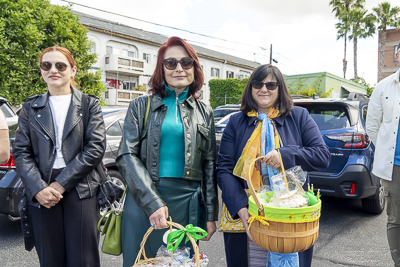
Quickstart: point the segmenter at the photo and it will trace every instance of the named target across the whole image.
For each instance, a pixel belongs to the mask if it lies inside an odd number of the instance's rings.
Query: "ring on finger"
[[[151,226],[154,228],[156,228],[156,226],[155,222],[151,222]]]

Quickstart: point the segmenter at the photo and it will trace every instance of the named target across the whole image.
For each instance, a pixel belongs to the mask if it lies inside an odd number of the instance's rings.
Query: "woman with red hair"
[[[163,236],[166,231],[168,217],[171,216],[172,220],[184,226],[190,224],[206,229],[208,234],[205,240],[209,240],[216,229],[215,222],[218,218],[218,210],[217,189],[215,175],[215,129],[212,109],[197,98],[204,79],[197,55],[191,46],[179,37],[171,37],[159,49],[156,69],[149,82],[151,95],[150,99],[146,96],[135,99],[130,104],[125,121],[123,134],[117,159],[117,165],[128,186],[122,221],[122,245],[124,266],[132,266],[137,256],[144,235],[151,225],[156,230],[149,236],[145,248],[147,257],[154,257],[158,249],[163,243]],[[147,106],[150,105],[147,119],[145,119]]]
[[[100,259],[98,247],[99,241],[99,233],[96,226],[100,216],[100,210],[97,200],[96,195],[100,185],[100,178],[95,169],[101,162],[106,148],[105,129],[100,103],[97,97],[88,96],[77,90],[74,78],[77,72],[77,67],[73,56],[67,48],[56,46],[45,49],[40,56],[39,63],[42,78],[48,89],[46,93],[28,98],[23,105],[19,116],[18,127],[15,138],[13,152],[16,167],[25,189],[25,195],[22,203],[29,203],[25,209],[21,206],[20,211],[28,216],[21,216],[23,230],[25,235],[25,246],[28,251],[35,245],[41,267],[66,266],[100,266]]]

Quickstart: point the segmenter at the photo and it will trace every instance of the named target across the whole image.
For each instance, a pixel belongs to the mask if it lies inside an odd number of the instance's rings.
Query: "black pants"
[[[97,229],[97,223],[100,217],[99,208],[96,197],[81,200],[77,192],[74,188],[71,192],[65,192],[61,201],[53,207],[49,209],[42,206],[38,208],[29,205],[29,210],[32,221],[36,249],[39,257],[41,267],[87,267],[91,266],[96,267],[100,267],[100,262],[98,246],[99,242],[99,233]],[[62,170],[53,170],[52,181]]]
[[[248,254],[247,237],[246,233],[224,233],[224,240],[226,257],[227,265],[229,267],[248,267]],[[313,252],[313,245],[311,248],[305,251],[299,253],[299,267],[311,267],[312,258]]]

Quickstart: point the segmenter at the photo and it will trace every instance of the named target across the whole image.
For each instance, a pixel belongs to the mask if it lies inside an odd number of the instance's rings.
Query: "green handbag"
[[[121,237],[121,231],[122,215],[124,203],[126,195],[127,185],[119,202],[114,202],[113,205],[116,205],[116,208],[111,210],[104,214],[98,222],[97,228],[101,233],[101,235],[105,235],[101,251],[108,254],[119,256],[122,252]],[[149,95],[148,99],[144,121],[144,127],[146,124],[149,113],[151,100]],[[109,215],[104,225],[102,230],[100,230],[100,226],[103,219],[108,215]]]
[[[101,235],[105,235],[101,251],[102,250],[105,253],[118,256],[122,253],[121,240],[121,230],[122,214],[125,197],[126,189],[125,190],[122,197],[116,208],[111,210],[104,214],[98,222],[97,228],[101,233]],[[109,215],[104,225],[102,230],[100,230],[100,226],[103,218]]]

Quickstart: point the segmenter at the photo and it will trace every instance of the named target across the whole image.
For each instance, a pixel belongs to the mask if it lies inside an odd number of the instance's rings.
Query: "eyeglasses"
[[[163,62],[164,66],[169,70],[174,70],[177,66],[179,62],[181,66],[181,67],[186,70],[187,70],[193,67],[194,63],[194,59],[193,59],[189,57],[186,57],[179,60],[172,58],[164,59]]]
[[[265,83],[257,81],[254,81],[251,83],[253,88],[256,89],[263,89],[261,88],[265,85],[267,89],[271,91],[277,89],[277,88],[279,85],[279,83],[277,82],[269,82]]]
[[[49,71],[51,69],[52,65],[52,63],[46,61],[39,63],[40,68],[44,71]],[[62,62],[56,62],[55,64],[55,68],[59,71],[65,71],[67,69],[68,65]]]

